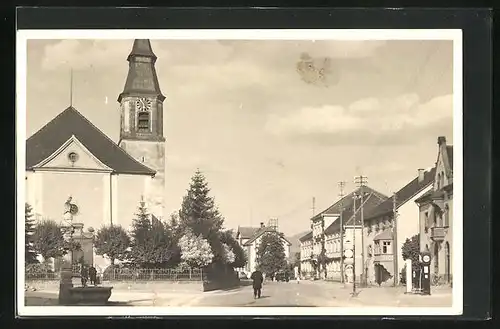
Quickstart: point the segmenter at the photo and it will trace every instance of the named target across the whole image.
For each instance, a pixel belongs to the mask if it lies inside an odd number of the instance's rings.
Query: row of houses
[[[432,282],[441,282],[452,283],[452,270],[453,166],[453,147],[446,144],[446,137],[439,137],[437,161],[433,167],[427,170],[419,169],[415,177],[392,196],[387,196],[367,186],[361,186],[336,202],[328,208],[310,219],[311,230],[300,238],[300,271],[303,278],[312,277],[323,279],[351,282],[355,277],[357,281],[369,284],[391,284],[395,281],[400,283],[400,274],[405,264],[401,250],[404,242],[419,233],[420,251],[428,251],[432,253],[431,274]],[[345,261],[341,251],[351,248],[355,244],[352,262]],[[394,226],[395,213],[398,218]]]

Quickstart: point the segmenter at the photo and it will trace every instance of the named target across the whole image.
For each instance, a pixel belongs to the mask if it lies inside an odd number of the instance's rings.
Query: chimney
[[[438,144],[439,146],[444,145],[446,145],[446,140],[445,136],[442,136],[438,137]]]
[[[418,169],[418,183],[421,183],[424,179],[425,170],[423,169]]]
[[[260,225],[261,228],[264,228],[265,226],[264,222],[261,222]]]

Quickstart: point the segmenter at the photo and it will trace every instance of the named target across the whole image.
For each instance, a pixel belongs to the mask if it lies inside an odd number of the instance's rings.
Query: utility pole
[[[363,279],[361,281],[363,285],[364,283],[366,274],[365,267],[365,258],[364,235],[364,195],[365,193],[364,188],[366,185],[367,181],[367,177],[361,175],[354,178],[359,187],[360,191],[360,202],[361,210],[360,208],[361,216],[361,242],[362,248],[361,252],[362,264],[361,278]]]
[[[343,203],[344,193],[344,189],[346,182],[342,181],[338,183],[340,191],[339,193],[340,201],[340,255],[340,265],[341,275],[341,283],[344,283],[344,246],[343,248],[344,240],[344,235],[345,229],[344,231],[343,216],[344,207]]]
[[[356,200],[358,197],[357,193],[353,193],[353,206],[354,216],[353,221],[354,219],[353,240],[353,288],[352,295],[353,297],[357,295],[356,290],[356,228],[355,230],[356,224],[356,218],[357,214],[356,207]]]
[[[394,273],[394,286],[398,286],[398,278],[399,274],[398,265],[398,252],[397,221],[398,217],[396,193],[394,193],[393,196],[393,248],[392,246],[393,251]],[[406,271],[410,270],[412,269],[406,269],[408,270]]]

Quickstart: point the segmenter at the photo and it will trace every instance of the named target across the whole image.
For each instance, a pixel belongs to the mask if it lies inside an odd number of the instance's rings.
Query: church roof
[[[155,54],[153,53],[150,41],[149,39],[135,39],[133,45],[131,53],[129,55],[128,60],[130,61],[131,57],[136,56],[141,56],[150,57],[155,59],[157,58]]]
[[[69,107],[26,140],[26,169],[31,169],[56,151],[68,140],[74,135],[88,150],[104,164],[112,169],[115,173],[126,174],[154,175],[156,172],[140,163],[128,154],[79,112],[74,107]]]
[[[161,92],[155,67],[156,56],[153,52],[149,39],[135,39],[132,50],[127,59],[130,62],[129,69],[125,85],[123,91],[118,98],[119,103],[123,97],[129,95],[149,95],[158,97],[162,101],[166,98]],[[152,60],[148,62],[137,60],[137,57],[148,57]]]

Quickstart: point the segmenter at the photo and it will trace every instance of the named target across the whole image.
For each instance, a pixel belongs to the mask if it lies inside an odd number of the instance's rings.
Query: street
[[[358,288],[356,297],[351,296],[352,286],[338,283],[319,281],[301,281],[299,285],[295,280],[288,282],[264,282],[261,299],[254,299],[252,287],[247,285],[233,289],[208,292],[203,292],[175,290],[167,286],[163,289],[153,289],[130,290],[118,289],[112,293],[109,305],[124,306],[183,307],[450,307],[452,303],[452,293],[449,287],[434,287],[431,296],[423,296],[404,293],[404,287],[380,287]],[[53,290],[26,292],[26,306],[57,305],[57,291]]]
[[[351,296],[352,286],[337,283],[302,281],[298,284],[295,280],[289,282],[266,282],[263,287],[261,299],[254,299],[252,287],[248,286],[239,288],[233,291],[204,294],[203,296],[192,301],[188,306],[197,307],[270,307],[368,307],[372,306],[401,307],[448,307],[452,305],[451,289],[437,289],[431,296],[405,295],[403,288],[383,287],[361,288],[357,290],[359,293],[356,298]]]

